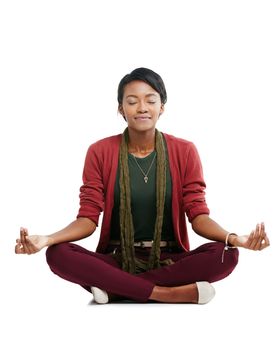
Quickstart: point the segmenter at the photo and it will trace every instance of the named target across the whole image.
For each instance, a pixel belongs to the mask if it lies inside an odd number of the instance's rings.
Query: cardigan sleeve
[[[201,214],[209,214],[210,212],[207,206],[205,198],[205,191],[206,185],[204,181],[203,175],[203,171],[201,161],[197,150],[194,144],[190,142],[188,150],[186,156],[186,165],[184,177],[183,190],[183,206],[188,218],[189,222],[190,222],[197,216]]]
[[[102,178],[102,167],[100,157],[97,153],[95,149],[95,145],[93,143],[89,148],[87,152],[83,172],[83,184],[80,188],[80,208],[77,217],[86,217],[90,219],[98,226],[99,217],[104,208],[104,188]]]

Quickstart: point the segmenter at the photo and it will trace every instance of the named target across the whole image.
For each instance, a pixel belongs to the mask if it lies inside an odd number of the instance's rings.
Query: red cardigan
[[[189,244],[186,221],[186,214],[190,223],[197,215],[210,213],[205,200],[205,191],[206,186],[203,177],[203,172],[201,162],[195,145],[191,142],[163,133],[167,146],[172,184],[172,213],[175,237],[179,246],[185,251],[189,251]],[[90,219],[98,225],[100,213],[103,211],[103,218],[99,242],[96,251],[100,253],[104,253],[110,239],[110,228],[111,216],[114,203],[114,190],[118,164],[120,141],[121,143],[121,134],[100,140],[90,146],[86,156],[83,174],[83,184],[80,189],[80,208],[77,217],[86,217]]]

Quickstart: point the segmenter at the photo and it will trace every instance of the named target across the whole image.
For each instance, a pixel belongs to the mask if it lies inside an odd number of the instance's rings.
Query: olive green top
[[[128,164],[130,177],[131,199],[131,203],[134,231],[134,241],[149,240],[153,240],[156,217],[156,151],[154,151],[144,158],[135,157],[131,154],[128,154]],[[162,231],[161,240],[175,240],[172,219],[172,184],[168,160],[167,158],[166,189],[166,193],[163,224]],[[116,240],[120,240],[120,223],[119,206],[120,202],[119,171],[118,167],[115,185],[114,194],[114,204],[111,222],[111,239]],[[144,182],[144,176],[139,167],[140,166],[144,172],[146,174],[151,164],[153,164],[148,174],[148,181]]]

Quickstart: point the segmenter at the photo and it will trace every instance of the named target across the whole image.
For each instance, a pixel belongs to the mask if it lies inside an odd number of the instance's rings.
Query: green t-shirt
[[[131,197],[131,204],[133,221],[135,234],[134,239],[136,241],[147,240],[152,240],[154,236],[154,229],[156,217],[156,158],[149,172],[147,184],[144,180],[144,176],[136,162],[133,155],[128,154],[128,164],[130,177]],[[161,240],[175,240],[172,219],[172,184],[168,160],[167,158],[166,189],[165,206]],[[114,240],[120,240],[120,234],[119,205],[120,204],[119,169],[118,167],[115,185],[114,194],[114,204],[111,222],[111,231],[110,238]],[[145,173],[147,172],[154,158],[156,151],[154,151],[144,158],[136,158],[138,163]]]

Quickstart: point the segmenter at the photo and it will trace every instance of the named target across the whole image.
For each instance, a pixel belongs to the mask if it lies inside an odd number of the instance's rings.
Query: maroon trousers
[[[62,243],[48,247],[46,254],[47,261],[52,271],[62,278],[69,281],[80,285],[89,291],[91,286],[95,286],[113,294],[121,296],[125,299],[131,299],[140,302],[147,302],[155,285],[162,286],[175,286],[184,285],[200,281],[214,282],[223,279],[231,273],[237,264],[238,260],[238,249],[230,249],[224,252],[224,259],[222,263],[222,256],[224,249],[224,244],[220,242],[207,243],[189,252],[175,252],[164,248],[161,252],[161,259],[172,258],[173,264],[138,274],[133,275],[123,271],[115,259],[110,254],[115,247],[109,246],[106,254],[102,254],[90,251],[78,245],[71,243]],[[150,248],[136,248],[135,251],[137,257],[144,259],[148,259]]]

